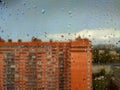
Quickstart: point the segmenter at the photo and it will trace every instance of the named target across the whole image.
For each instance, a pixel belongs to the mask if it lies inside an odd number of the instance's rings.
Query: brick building
[[[20,40],[17,42],[13,42],[10,40],[7,42],[0,38],[0,90],[92,90],[92,61],[91,44],[89,40],[85,39],[78,38],[74,41],[68,42],[43,42],[40,40],[34,39],[30,42],[23,42]]]

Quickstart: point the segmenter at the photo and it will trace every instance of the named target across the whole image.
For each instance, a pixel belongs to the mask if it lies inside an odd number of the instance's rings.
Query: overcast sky
[[[4,38],[6,40],[9,38],[11,38],[15,41],[19,38],[23,39],[23,41],[30,41],[32,36],[34,36],[40,38],[45,41],[50,39],[57,40],[64,40],[73,39],[79,35],[81,35],[81,37],[86,37],[90,39],[94,43],[113,43],[118,45],[119,47],[120,43],[119,41],[120,35],[120,0],[1,0],[4,1],[0,3],[0,37]]]

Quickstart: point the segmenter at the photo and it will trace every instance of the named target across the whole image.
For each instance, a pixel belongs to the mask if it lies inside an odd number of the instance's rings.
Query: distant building
[[[99,50],[99,54],[104,54],[105,52],[105,50]]]
[[[113,74],[112,81],[114,88],[114,90],[120,90],[120,64],[116,65],[114,65],[112,66]]]
[[[75,40],[77,41],[67,42],[42,42],[42,41],[35,38],[32,39],[32,42],[22,42],[22,39],[17,42],[12,42],[12,39],[7,42],[3,41],[5,40],[0,39],[0,90],[92,90],[92,60],[91,45],[90,41],[86,39],[81,39],[80,37]]]
[[[110,55],[117,55],[117,54],[116,50],[111,50],[109,51]]]

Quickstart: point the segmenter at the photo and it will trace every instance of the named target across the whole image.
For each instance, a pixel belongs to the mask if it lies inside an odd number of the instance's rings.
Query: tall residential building
[[[90,41],[86,39],[81,39],[80,37],[75,40],[76,41],[64,42],[43,42],[40,40],[34,39],[30,42],[23,42],[20,40],[17,42],[13,42],[10,40],[7,42],[0,38],[0,90],[92,90],[92,58],[91,47],[91,43]]]

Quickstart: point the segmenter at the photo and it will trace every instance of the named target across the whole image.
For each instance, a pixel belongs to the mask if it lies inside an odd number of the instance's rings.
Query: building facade
[[[30,42],[21,42],[21,40],[18,41],[20,42],[13,42],[10,40],[7,42],[3,41],[5,40],[0,39],[0,90],[92,90],[92,61],[91,44],[89,40],[85,39],[78,38],[74,41],[68,42],[43,42],[39,40],[34,40]]]

